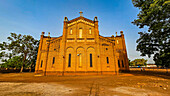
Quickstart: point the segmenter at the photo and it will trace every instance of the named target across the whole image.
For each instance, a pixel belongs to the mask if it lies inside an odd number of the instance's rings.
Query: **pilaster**
[[[66,64],[65,65],[66,61],[65,59],[66,57],[66,48],[67,34],[67,19],[64,20],[63,30],[63,34],[61,48],[61,49],[60,53],[61,51],[60,56],[62,62],[61,63],[63,66],[63,70],[61,71],[63,71],[62,75],[64,75],[65,68]],[[65,18],[66,18],[66,17],[65,16]]]
[[[43,43],[43,39],[45,32],[42,32],[39,43],[39,45],[37,57],[35,69],[35,73],[38,73],[39,69],[40,62],[41,56],[41,52]]]

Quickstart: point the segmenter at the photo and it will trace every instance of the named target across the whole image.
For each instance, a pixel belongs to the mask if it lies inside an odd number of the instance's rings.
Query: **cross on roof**
[[[81,17],[82,15],[83,17],[83,12],[82,11],[79,12]]]

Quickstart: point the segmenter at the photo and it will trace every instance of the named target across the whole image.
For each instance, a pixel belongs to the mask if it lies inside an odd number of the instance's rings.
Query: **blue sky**
[[[148,63],[153,63],[153,62],[152,58],[145,57],[141,57],[139,52],[136,51],[136,41],[139,37],[138,32],[141,31],[147,31],[147,29],[140,29],[136,26],[131,23],[134,19],[137,19],[137,14],[139,13],[139,9],[135,8],[133,5],[131,0],[0,0],[0,33],[1,39],[0,37],[0,42],[7,41],[7,39],[6,39],[10,34],[10,32],[14,32],[18,34],[25,34],[30,35],[37,39],[39,39],[42,31],[46,32],[47,36],[47,32],[51,32],[51,36],[57,36],[57,37],[62,35],[64,17],[67,16],[69,20],[73,19],[79,16],[79,11],[83,11],[83,16],[89,19],[93,20],[95,16],[97,16],[99,21],[99,29],[100,35],[107,36],[115,35],[115,31],[116,32],[120,33],[121,30],[124,31],[127,49],[128,55],[131,61],[132,60],[136,58],[144,58],[148,60]]]

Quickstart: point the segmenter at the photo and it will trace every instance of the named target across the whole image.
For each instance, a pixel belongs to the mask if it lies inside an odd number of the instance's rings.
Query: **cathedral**
[[[49,32],[48,36],[44,36],[45,32],[42,32],[42,34],[40,38],[39,47],[37,57],[36,65],[35,69],[35,73],[41,73],[44,75],[92,75],[113,74],[117,74],[121,71],[129,71],[129,67],[127,54],[124,36],[123,31],[120,31],[120,36],[119,34],[118,36],[116,31],[116,36],[112,35],[111,37],[106,37],[99,35],[98,22],[98,18],[94,16],[94,20],[86,19],[88,18],[83,17],[83,12],[79,12],[80,16],[74,19],[70,20],[66,17],[64,17],[63,31],[63,35],[59,37],[51,37]]]

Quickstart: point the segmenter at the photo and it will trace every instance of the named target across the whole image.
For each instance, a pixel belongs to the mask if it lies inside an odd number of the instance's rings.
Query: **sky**
[[[153,58],[143,57],[140,56],[140,52],[136,51],[136,47],[137,45],[136,41],[139,37],[139,36],[138,32],[145,31],[147,31],[147,28],[141,29],[131,23],[134,19],[137,19],[137,14],[138,14],[140,10],[132,5],[132,0],[0,0],[0,42],[2,42],[7,41],[7,37],[10,36],[10,32],[14,32],[18,34],[30,35],[39,40],[40,38],[41,32],[46,32],[45,35],[47,35],[49,31],[50,32],[52,37],[57,37],[62,35],[64,17],[66,16],[70,20],[79,17],[79,12],[82,11],[84,17],[93,20],[96,15],[98,17],[99,25],[99,34],[103,36],[110,36],[114,35],[117,31],[119,36],[121,30],[122,31],[123,31],[125,36],[125,40],[129,59],[132,60],[139,58],[144,58],[148,60],[147,64],[148,63],[154,63]]]

